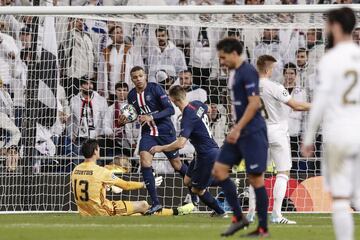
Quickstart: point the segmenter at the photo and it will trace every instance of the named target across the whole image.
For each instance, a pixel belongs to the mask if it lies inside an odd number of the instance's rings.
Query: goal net
[[[242,12],[238,10],[227,14],[204,13],[198,14],[158,14],[116,14],[116,9],[110,14],[102,14],[101,8],[94,14],[82,14],[89,9],[79,8],[79,13],[62,9],[61,15],[57,15],[54,8],[37,16],[37,11],[24,8],[13,14],[0,15],[0,109],[1,135],[0,212],[48,211],[77,211],[71,190],[70,173],[83,160],[79,147],[87,138],[97,138],[100,144],[102,157],[98,164],[107,167],[126,180],[142,181],[139,166],[138,144],[140,136],[140,124],[136,122],[120,128],[118,121],[119,109],[126,101],[127,94],[134,86],[130,78],[130,69],[135,66],[142,66],[148,75],[148,81],[160,83],[167,91],[174,84],[182,85],[187,91],[188,100],[198,100],[209,104],[210,129],[217,143],[221,146],[231,125],[230,106],[227,89],[228,69],[220,65],[216,51],[216,42],[225,37],[233,37],[242,42],[244,47],[243,58],[254,64],[260,55],[269,54],[277,59],[273,80],[285,86],[294,98],[300,101],[312,101],[316,75],[316,65],[325,50],[324,19],[323,11],[307,13],[293,9],[280,14],[275,11]],[[306,114],[289,111],[289,123],[293,166],[283,207],[287,211],[329,211],[329,198],[322,188],[320,171],[321,141],[321,130],[317,133],[315,158],[307,159],[302,157],[299,150],[301,135],[306,125]],[[183,186],[181,176],[173,171],[164,154],[155,155],[153,163],[154,174],[164,176],[164,183],[157,189],[160,200],[165,207],[175,207],[189,201],[187,188]],[[248,195],[245,168],[243,164],[233,168],[232,177],[237,180],[240,200],[246,211],[248,203]],[[117,194],[109,192],[107,198],[119,200],[150,200],[145,189]],[[276,169],[270,163],[266,177],[266,185],[270,198],[270,210],[272,205],[272,191]],[[180,152],[181,159],[187,164],[195,157],[194,149],[189,143]],[[177,109],[172,119],[176,129],[180,131],[181,112]],[[211,186],[211,191],[225,205],[220,189]],[[360,41],[359,28],[354,33],[355,40]],[[206,207],[199,205],[199,211],[207,211]]]

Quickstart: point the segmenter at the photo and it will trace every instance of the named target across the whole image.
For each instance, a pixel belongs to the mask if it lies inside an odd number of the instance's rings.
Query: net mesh
[[[1,108],[0,112],[2,161],[0,179],[0,211],[74,211],[76,208],[71,190],[70,173],[83,159],[79,147],[87,138],[97,138],[100,142],[102,158],[98,163],[111,169],[124,179],[142,182],[139,166],[138,144],[140,137],[140,125],[137,121],[120,128],[117,123],[117,109],[126,102],[127,93],[133,86],[129,74],[131,67],[140,66],[145,67],[149,81],[160,83],[166,89],[175,84],[183,85],[187,90],[187,100],[199,100],[209,104],[210,129],[217,143],[221,146],[231,124],[227,85],[229,71],[218,63],[215,44],[224,37],[235,37],[244,44],[243,57],[253,65],[261,54],[272,54],[278,61],[272,79],[286,86],[297,101],[311,101],[316,73],[316,64],[325,51],[324,14],[268,14],[197,15],[154,15],[34,16],[22,16],[2,15],[0,19],[0,73],[1,85],[0,92]],[[317,134],[316,147],[316,157],[312,159],[303,159],[299,151],[301,135],[306,125],[306,114],[290,111],[289,120],[293,167],[283,210],[292,211],[329,211],[329,199],[322,189],[320,173],[321,131]],[[164,183],[158,189],[159,198],[165,207],[175,207],[188,200],[188,190],[183,185],[180,175],[175,172],[163,154],[155,155],[153,167],[156,174],[164,177]],[[244,164],[233,168],[232,177],[238,179],[239,196],[245,210],[249,201]],[[136,200],[149,200],[145,189],[118,194],[108,193],[109,199]],[[181,159],[187,164],[194,158],[194,149],[189,142],[180,152]],[[275,169],[270,165],[266,178],[266,186],[271,200]],[[177,109],[172,119],[176,129],[180,131],[181,112]],[[357,29],[354,34],[355,40],[360,41],[359,33]],[[219,189],[212,187],[211,192],[217,196]],[[188,69],[192,71],[190,75],[181,72]],[[220,193],[218,200],[226,205]],[[205,207],[200,205],[199,210],[204,211]]]

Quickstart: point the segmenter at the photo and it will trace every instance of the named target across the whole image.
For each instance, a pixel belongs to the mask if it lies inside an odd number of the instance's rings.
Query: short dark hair
[[[297,73],[297,68],[295,64],[291,62],[287,63],[286,63],[283,68],[283,76],[288,68],[289,69],[296,71],[295,72],[296,75]]]
[[[83,75],[85,76],[80,77],[79,82],[80,82],[80,86],[87,83],[91,80],[87,75]]]
[[[351,34],[356,24],[356,17],[353,10],[351,8],[347,7],[343,7],[339,9],[330,10],[327,14],[328,19],[327,20],[330,24],[339,23],[344,33],[347,34]]]
[[[161,25],[161,26],[158,27],[155,31],[155,35],[159,32],[166,32],[167,36],[169,36],[168,30],[166,26]]]
[[[192,71],[188,69],[184,70],[182,70],[177,74],[179,75],[185,73],[190,73],[192,76]]]
[[[144,68],[140,66],[137,66],[133,67],[130,71],[130,76],[133,72],[140,71],[141,70],[145,72]]]
[[[243,51],[243,47],[241,43],[236,39],[232,38],[225,38],[223,39],[217,43],[217,47],[216,45],[218,51],[223,51],[226,53],[231,53],[235,51],[238,55],[241,55]]]
[[[115,85],[115,90],[119,88],[127,88],[125,89],[129,90],[128,84],[125,82],[117,82]]]
[[[114,31],[118,28],[121,28],[123,30],[122,26],[118,25],[116,25],[111,28],[110,29],[108,33],[109,35],[113,35]]]
[[[308,57],[309,51],[307,49],[303,48],[298,48],[300,49],[296,50],[295,57],[296,55],[297,57],[298,53],[305,52]]]
[[[84,157],[87,158],[91,158],[94,154],[96,149],[97,150],[99,146],[97,139],[88,139],[82,144],[81,151]]]
[[[169,90],[169,96],[173,98],[177,101],[183,100],[186,99],[186,92],[185,90],[182,86],[178,85],[174,85],[176,86],[172,86]]]
[[[258,57],[256,64],[257,68],[259,72],[264,72],[270,65],[271,64],[277,62],[277,61],[273,56],[269,55],[262,55]]]

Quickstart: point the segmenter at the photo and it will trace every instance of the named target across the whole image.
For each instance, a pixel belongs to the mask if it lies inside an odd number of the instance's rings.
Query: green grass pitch
[[[114,239],[118,240],[141,239],[153,240],[164,239],[168,240],[173,239],[179,239],[184,240],[195,239],[200,240],[221,239],[219,235],[228,225],[231,219],[221,219],[211,218],[207,215],[201,214],[195,214],[184,216],[169,217],[151,216],[117,217],[81,217],[76,214],[18,214],[14,215],[0,215],[0,239],[19,240],[33,239],[36,240],[73,240],[85,240],[96,239],[103,240]],[[316,239],[317,240],[325,240],[334,239],[330,214],[290,214],[292,215],[285,215],[299,223],[296,225],[270,225],[271,239],[304,240]],[[360,214],[354,214],[356,227],[356,236],[360,239]],[[256,225],[251,225],[248,230],[242,231],[226,239],[239,239],[240,235],[245,233],[254,229]]]

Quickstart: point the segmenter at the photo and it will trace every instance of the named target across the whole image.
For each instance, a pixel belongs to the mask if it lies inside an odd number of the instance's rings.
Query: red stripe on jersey
[[[192,105],[191,104],[190,102],[188,105],[189,108],[193,109],[191,110],[196,110],[196,107]]]

